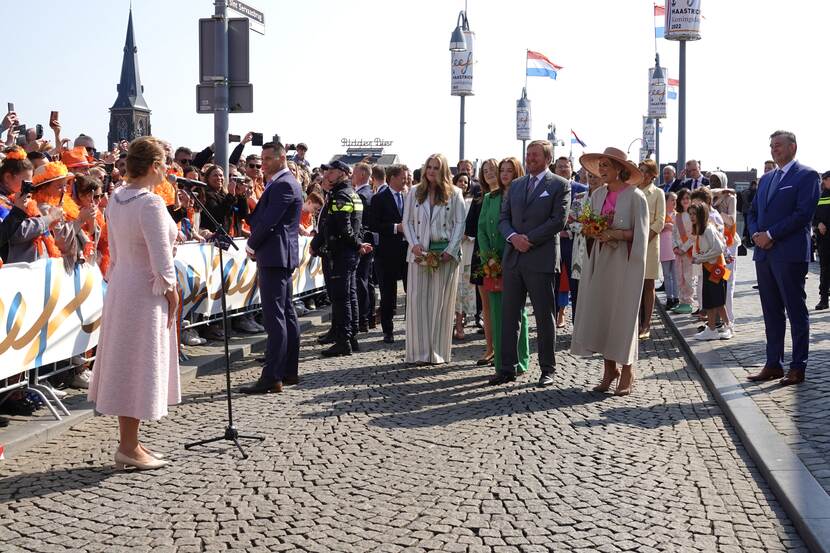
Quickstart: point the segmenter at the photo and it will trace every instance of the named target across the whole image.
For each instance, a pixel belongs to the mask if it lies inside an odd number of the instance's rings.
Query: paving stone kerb
[[[817,417],[826,419],[830,412],[827,402],[798,401],[815,393],[810,390],[815,380],[819,389],[827,384],[827,366],[815,361],[827,355],[820,338],[811,344],[811,369],[808,383],[800,386],[782,387],[776,381],[763,384],[750,383],[746,379],[747,373],[759,370],[764,362],[764,320],[756,321],[761,308],[757,293],[752,287],[755,281],[754,263],[746,262],[739,268],[735,294],[734,313],[737,321],[735,338],[728,341],[701,342],[693,339],[698,323],[688,316],[662,313],[701,372],[704,379],[724,410],[776,495],[799,530],[812,552],[830,552],[830,497],[827,492],[827,453],[830,449],[823,439],[830,431],[818,428],[808,422]],[[820,316],[813,318],[813,336],[830,327],[829,321]],[[807,424],[802,433],[801,427],[805,420]]]
[[[539,370],[534,356],[529,377],[496,390],[484,385],[492,369],[473,365],[484,349],[477,335],[455,346],[451,365],[418,368],[402,364],[403,333],[391,349],[382,343],[380,331],[368,335],[361,354],[334,360],[320,360],[314,334],[303,336],[301,383],[282,394],[235,398],[236,418],[240,431],[265,435],[264,444],[247,444],[250,458],[242,461],[227,443],[186,451],[181,444],[214,434],[225,425],[224,375],[215,372],[198,377],[187,390],[185,401],[163,420],[142,427],[148,446],[169,454],[174,463],[159,473],[128,474],[110,469],[116,443],[115,420],[98,416],[0,466],[0,538],[6,551],[368,551],[703,551],[707,552],[806,551],[805,546],[695,370],[688,365],[673,335],[657,320],[652,339],[643,343],[634,396],[623,398],[589,392],[601,373],[600,359],[581,360],[559,352],[556,385],[542,390],[531,385]],[[252,381],[260,371],[252,360],[235,363],[232,378],[235,386]],[[560,352],[568,350],[568,337],[559,341]]]

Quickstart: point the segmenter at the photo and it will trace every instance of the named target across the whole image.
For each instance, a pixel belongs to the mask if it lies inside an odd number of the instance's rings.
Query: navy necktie
[[[781,169],[776,169],[768,190],[767,199],[768,203],[779,184],[782,177],[782,173]]]
[[[402,200],[400,192],[395,191],[394,194],[396,202],[396,203],[399,213],[402,213]]]

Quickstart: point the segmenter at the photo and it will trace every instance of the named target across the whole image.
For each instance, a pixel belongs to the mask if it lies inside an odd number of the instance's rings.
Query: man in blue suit
[[[810,229],[820,190],[820,178],[816,171],[795,161],[797,146],[795,134],[784,131],[775,131],[770,137],[770,149],[777,168],[762,177],[747,218],[749,232],[755,245],[754,254],[759,292],[765,324],[766,340],[766,364],[760,372],[747,378],[751,381],[763,381],[783,377],[780,382],[783,386],[804,382],[809,349],[809,316],[806,304],[805,280],[811,255]],[[793,346],[789,372],[784,377],[783,366],[786,317],[789,317]]]
[[[257,262],[257,274],[263,313],[263,322],[268,336],[265,363],[260,377],[253,385],[240,388],[240,392],[248,394],[259,394],[281,392],[284,385],[296,384],[298,380],[299,342],[299,326],[292,300],[292,274],[299,263],[299,222],[303,203],[301,187],[288,168],[285,148],[280,142],[272,142],[262,146],[262,163],[266,174],[273,174],[249,219],[251,231],[246,247],[249,257]]]

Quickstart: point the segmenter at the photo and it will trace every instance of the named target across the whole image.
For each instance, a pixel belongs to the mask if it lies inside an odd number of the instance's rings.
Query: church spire
[[[132,12],[130,8],[120,79],[117,89],[118,93],[117,99],[110,109],[110,121],[108,137],[108,145],[125,140],[131,141],[137,137],[151,135],[150,117],[151,112],[143,96],[143,88],[139,75],[137,49],[134,34]]]
[[[132,13],[130,8],[127,32],[124,46],[120,82],[117,87],[118,95],[116,100],[111,109],[137,108],[142,109],[149,109],[143,96],[143,87],[141,83],[138,66],[138,60],[137,49],[134,36]]]

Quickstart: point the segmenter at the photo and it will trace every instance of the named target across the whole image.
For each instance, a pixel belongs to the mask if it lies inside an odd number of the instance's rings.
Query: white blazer
[[[406,258],[407,262],[414,262],[415,256],[411,249],[419,243],[425,250],[429,248],[430,241],[448,241],[448,246],[444,251],[460,262],[461,258],[460,244],[464,233],[465,221],[465,205],[461,190],[453,185],[453,191],[449,201],[446,205],[434,206],[431,211],[428,203],[418,203],[416,197],[416,188],[411,189],[406,198],[403,215],[403,227],[406,238],[410,246]]]

